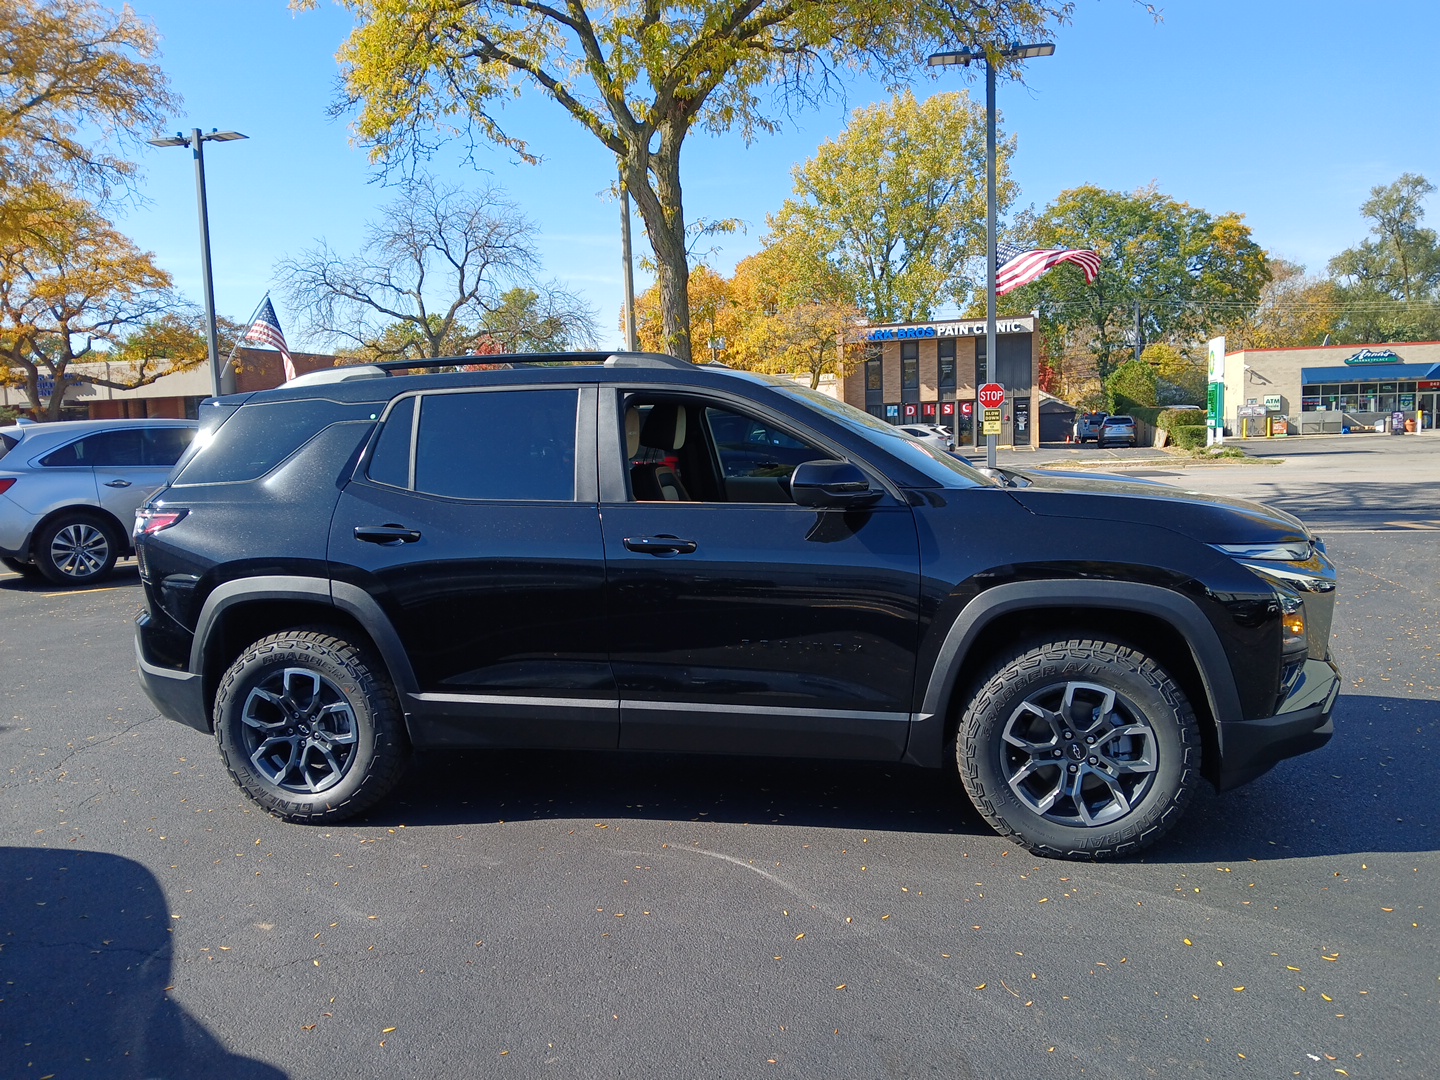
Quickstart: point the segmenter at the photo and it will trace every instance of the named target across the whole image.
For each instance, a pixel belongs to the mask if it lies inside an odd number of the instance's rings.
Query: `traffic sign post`
[[[977,396],[982,410],[982,434],[987,437],[987,452],[993,452],[994,437],[1001,435],[1002,408],[1005,401],[1005,389],[1001,384],[991,382],[980,386]]]

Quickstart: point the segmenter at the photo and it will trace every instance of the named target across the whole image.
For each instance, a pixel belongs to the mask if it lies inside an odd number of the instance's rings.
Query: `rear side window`
[[[3,458],[14,446],[18,444],[19,439],[0,432],[0,458]]]
[[[136,427],[120,431],[102,432],[87,436],[58,449],[42,459],[41,464],[48,467],[138,466],[144,463],[144,432]]]
[[[574,500],[576,431],[578,391],[569,389],[500,391],[426,395],[422,400],[416,448],[415,488],[426,493],[467,500],[566,501]]]
[[[173,427],[171,428],[152,428],[144,430],[142,451],[144,464],[148,466],[172,467],[188,447],[195,434],[194,429],[186,427]]]
[[[273,402],[241,406],[211,434],[202,435],[205,441],[185,465],[174,482],[177,486],[254,480],[265,474],[287,458],[312,437],[331,423],[356,418],[354,409],[336,402],[319,400]]]
[[[410,486],[410,464],[413,426],[416,398],[408,397],[397,403],[388,416],[376,444],[367,473],[369,480],[405,489]]]

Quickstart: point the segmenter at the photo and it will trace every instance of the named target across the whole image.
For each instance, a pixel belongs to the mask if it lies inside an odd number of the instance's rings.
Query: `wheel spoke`
[[[354,761],[359,740],[359,725],[352,705],[341,690],[325,676],[306,667],[292,666],[266,674],[260,683],[251,688],[240,712],[241,729],[250,761],[257,774],[282,791],[293,794],[314,795],[340,784]]]

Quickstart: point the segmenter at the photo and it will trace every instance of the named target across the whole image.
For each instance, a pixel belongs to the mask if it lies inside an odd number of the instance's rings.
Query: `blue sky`
[[[1213,213],[1242,212],[1259,243],[1272,253],[1322,271],[1327,260],[1367,232],[1358,209],[1371,187],[1417,171],[1440,185],[1440,109],[1430,84],[1440,32],[1440,2],[1426,0],[1168,0],[1159,24],[1129,0],[1078,0],[1073,24],[1055,31],[1056,55],[1029,62],[1025,86],[1001,84],[999,102],[1004,128],[1019,139],[1013,170],[1024,204],[1041,208],[1061,191],[1086,182],[1124,191],[1148,185]],[[338,250],[352,251],[376,207],[394,197],[349,138],[346,122],[327,117],[338,71],[333,54],[351,27],[347,13],[325,1],[317,12],[292,17],[284,0],[131,0],[163,35],[161,63],[185,103],[171,128],[235,129],[251,137],[245,142],[206,145],[206,166],[217,310],[240,321],[273,283],[273,262],[324,237]],[[507,107],[505,121],[545,158],[538,168],[485,148],[476,158],[488,175],[445,153],[432,170],[451,183],[505,187],[538,227],[546,274],[564,281],[599,310],[604,345],[616,345],[622,293],[618,205],[605,196],[614,161],[555,106],[537,97]],[[724,272],[759,247],[765,220],[791,192],[791,169],[842,130],[849,110],[885,98],[877,85],[856,82],[846,103],[810,111],[747,147],[738,136],[690,136],[682,160],[687,219],[739,217],[750,225],[746,234],[724,238],[711,263]],[[119,224],[198,302],[201,296],[194,174],[187,150],[148,151],[140,189],[147,202],[126,212]],[[984,98],[958,67],[916,80],[918,95],[965,88]],[[1431,226],[1440,225],[1440,200],[1430,197]],[[276,298],[287,331],[296,320]],[[292,347],[305,346],[297,328],[290,332]],[[645,242],[636,217],[637,252]]]

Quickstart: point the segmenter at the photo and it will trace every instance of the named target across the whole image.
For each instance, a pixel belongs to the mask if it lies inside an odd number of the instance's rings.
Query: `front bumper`
[[[1243,785],[1261,775],[1281,761],[1322,747],[1331,739],[1334,729],[1331,714],[1340,689],[1341,676],[1332,660],[1307,659],[1293,687],[1274,716],[1259,720],[1222,721],[1217,725],[1221,764],[1216,782],[1217,790],[1226,790]]]

